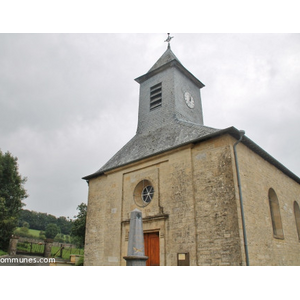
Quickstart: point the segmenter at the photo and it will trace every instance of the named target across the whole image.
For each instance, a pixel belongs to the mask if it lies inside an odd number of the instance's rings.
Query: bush
[[[59,233],[55,236],[54,241],[57,242],[64,243],[65,242],[64,235],[60,233]]]
[[[19,231],[20,232],[26,234],[30,233],[29,232],[29,228],[27,227],[21,227]]]
[[[83,266],[84,262],[84,258],[82,255],[77,262],[76,265],[77,266]]]
[[[24,221],[23,224],[23,228],[25,228],[29,229],[29,227],[30,227],[28,222]]]
[[[0,249],[0,256],[7,255],[8,253]]]
[[[47,225],[45,233],[46,237],[47,238],[54,239],[59,232],[60,234],[60,230],[59,228],[56,224],[52,223],[51,223]]]
[[[36,238],[35,236],[29,233],[29,229],[25,227],[20,227],[22,228],[18,228],[14,230],[14,235],[22,237],[32,238]]]
[[[39,238],[44,240],[45,239],[46,239],[45,231],[40,231],[39,236]]]

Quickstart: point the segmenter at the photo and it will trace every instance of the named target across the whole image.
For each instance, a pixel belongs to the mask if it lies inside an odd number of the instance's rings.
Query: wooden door
[[[146,263],[147,266],[159,266],[160,264],[160,260],[159,241],[159,234],[158,232],[155,232],[151,233],[145,233],[144,236],[144,241],[145,255],[149,257]]]

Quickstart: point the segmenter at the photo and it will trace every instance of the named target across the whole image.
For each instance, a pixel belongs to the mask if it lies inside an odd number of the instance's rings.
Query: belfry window
[[[295,200],[294,205],[294,211],[296,226],[298,235],[298,239],[300,242],[300,209],[298,204]]]
[[[160,83],[155,85],[150,88],[150,110],[152,110],[156,108],[161,106],[162,104],[162,83]]]
[[[284,238],[280,210],[279,204],[277,196],[275,192],[271,187],[269,190],[269,200],[270,210],[272,222],[273,230],[273,234],[275,238],[283,239]]]

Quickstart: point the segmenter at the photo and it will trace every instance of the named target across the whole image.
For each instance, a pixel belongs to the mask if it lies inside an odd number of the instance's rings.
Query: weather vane
[[[172,38],[174,38],[174,36],[172,36],[171,38],[170,33],[166,33],[168,34],[167,40],[166,38],[165,42],[168,42],[168,49],[170,49],[170,43]]]

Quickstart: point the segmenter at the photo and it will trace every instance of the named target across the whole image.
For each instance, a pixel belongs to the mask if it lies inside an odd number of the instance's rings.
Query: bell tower
[[[137,130],[135,136],[126,144],[103,166],[96,172],[84,178],[87,179],[98,176],[109,170],[134,162],[177,147],[218,131],[217,129],[204,126],[200,90],[205,85],[184,67],[172,51],[170,45],[171,38],[169,34],[167,39],[168,45],[167,49],[147,73],[135,79],[140,85],[138,120]]]
[[[205,85],[184,67],[172,51],[170,45],[171,38],[168,33],[167,43],[168,41],[168,48],[147,73],[135,79],[140,84],[139,107],[137,134],[146,134],[159,128],[180,121],[198,125],[203,125],[203,116],[200,89]]]

